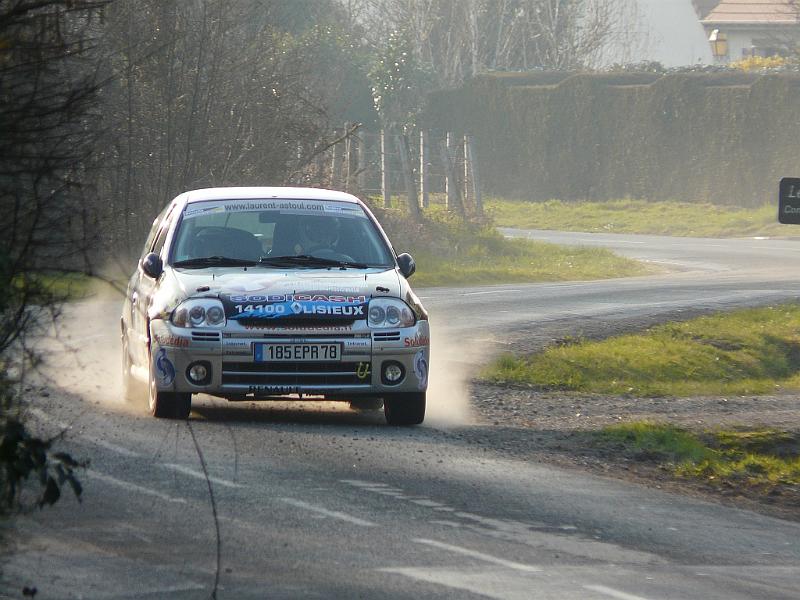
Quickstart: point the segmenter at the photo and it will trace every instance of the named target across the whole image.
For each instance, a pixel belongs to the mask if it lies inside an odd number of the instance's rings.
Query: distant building
[[[718,64],[725,64],[753,56],[783,56],[796,52],[800,46],[800,3],[796,0],[721,0],[701,21],[708,37],[715,60]],[[708,5],[702,0],[694,0],[695,8],[701,16]]]
[[[719,3],[719,0],[692,0],[695,10],[701,20],[705,18]]]

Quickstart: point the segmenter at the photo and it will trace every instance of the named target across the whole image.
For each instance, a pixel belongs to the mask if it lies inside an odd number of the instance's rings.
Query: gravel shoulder
[[[481,426],[462,432],[466,440],[484,445],[494,451],[521,459],[539,461],[697,496],[726,504],[800,521],[800,488],[786,486],[768,493],[755,489],[677,477],[667,467],[659,465],[652,457],[629,455],[598,443],[593,433],[608,425],[644,420],[667,423],[700,432],[708,429],[769,428],[800,432],[800,394],[780,393],[763,396],[714,396],[675,398],[628,397],[543,391],[518,385],[500,385],[473,381],[471,387],[471,403]],[[613,335],[638,331],[650,326],[672,320],[683,320],[707,313],[699,309],[644,318],[613,321],[590,319],[572,319],[547,323],[527,331],[518,330],[509,334],[504,343],[507,352],[533,353],[568,336],[600,339]]]

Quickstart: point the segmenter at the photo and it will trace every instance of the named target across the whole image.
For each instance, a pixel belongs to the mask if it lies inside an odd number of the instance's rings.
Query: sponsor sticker
[[[337,317],[353,319],[365,319],[367,303],[365,296],[333,296],[301,294],[289,295],[253,296],[232,295],[226,302],[226,313],[229,319],[278,319],[288,317],[318,316],[329,317]]]
[[[414,338],[408,337],[404,338],[403,342],[405,347],[422,347],[427,346],[431,343],[429,337],[421,334],[417,334]]]
[[[368,339],[359,339],[345,340],[344,345],[345,349],[358,350],[367,350],[371,348],[371,340],[367,338]]]
[[[223,345],[227,348],[227,347],[236,348],[250,348],[250,342],[245,340],[227,339],[223,341]]]
[[[184,218],[190,218],[198,216],[224,212],[225,210],[223,205],[217,202],[201,202],[199,203],[192,203],[187,205],[184,211]]]
[[[329,200],[312,200],[262,199],[253,199],[249,200],[232,200],[188,203],[184,211],[184,218],[193,218],[198,216],[223,212],[246,212],[277,211],[284,214],[315,214],[334,213],[340,216],[367,218],[363,210],[357,205],[349,203]]]
[[[232,303],[264,303],[301,302],[309,301],[316,302],[349,303],[357,303],[361,304],[366,303],[367,299],[365,295],[356,296],[352,295],[348,296],[340,294],[318,293],[312,293],[280,294],[230,294],[228,297]]]
[[[423,350],[421,350],[415,355],[413,365],[415,374],[418,380],[418,386],[421,391],[427,388],[428,380],[428,364]]]
[[[245,329],[250,330],[259,329],[263,330],[268,328],[270,332],[291,333],[304,333],[324,331],[326,333],[344,333],[353,332],[352,325],[340,326],[330,326],[326,325],[313,327],[314,326],[275,326],[270,322],[266,321],[260,322],[249,322],[244,325]]]
[[[356,375],[359,380],[363,381],[370,377],[371,373],[371,363],[367,362],[359,362],[356,371]]]
[[[155,334],[154,338],[157,344],[161,346],[180,348],[185,348],[189,346],[191,342],[189,338],[173,335],[165,335]]]
[[[229,356],[247,356],[251,354],[251,342],[244,340],[235,340],[227,339],[223,341],[223,354]]]
[[[288,394],[299,393],[299,387],[295,386],[277,385],[250,385],[248,389],[249,393],[276,394]]]
[[[175,368],[171,361],[167,358],[165,349],[161,348],[157,353],[155,359],[156,374],[157,380],[161,385],[166,386],[170,385],[174,381],[175,375]]]
[[[254,273],[250,272],[245,275],[238,274],[234,275],[226,275],[217,279],[215,285],[210,286],[228,293],[241,296],[292,295],[297,291],[298,284],[294,278],[286,278],[279,280],[272,278],[260,277]],[[308,278],[302,277],[302,284],[305,289],[304,294],[313,295],[328,295],[361,296],[365,295],[365,286],[351,285],[342,285],[331,283],[332,279],[316,278]]]

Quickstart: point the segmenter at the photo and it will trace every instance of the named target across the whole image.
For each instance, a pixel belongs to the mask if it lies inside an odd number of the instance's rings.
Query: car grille
[[[383,341],[399,341],[400,337],[400,331],[390,331],[388,332],[377,332],[373,333],[373,337],[374,341],[378,342]]]
[[[205,331],[192,331],[192,341],[218,341],[221,337],[221,333],[218,331],[209,332]]]
[[[291,363],[233,362],[223,362],[222,371],[222,384],[255,385],[284,385],[288,386],[319,385],[344,386],[369,384],[371,377],[371,364],[364,362],[351,362],[323,363],[313,362]],[[358,373],[361,373],[365,377],[359,378]]]

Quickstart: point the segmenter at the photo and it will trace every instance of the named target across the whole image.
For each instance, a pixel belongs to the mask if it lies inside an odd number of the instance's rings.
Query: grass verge
[[[27,295],[29,303],[74,301],[84,299],[88,297],[98,290],[108,285],[101,280],[82,273],[72,272],[49,271],[24,274],[17,276],[11,284],[14,293]]]
[[[443,211],[434,209],[426,212],[423,223],[412,223],[402,211],[381,209],[376,211],[380,220],[399,252],[410,252],[414,257],[418,267],[412,281],[415,287],[473,285],[522,282],[587,280],[644,275],[655,272],[651,267],[600,248],[568,247],[540,242],[506,239],[488,224],[481,222],[464,222]]]
[[[607,427],[596,434],[598,443],[632,456],[637,459],[655,462],[675,475],[703,480],[709,483],[740,487],[755,487],[767,491],[781,485],[800,486],[800,435],[791,432],[768,429],[748,430],[719,430],[696,433],[670,425],[646,422],[636,422]]]
[[[491,382],[528,384],[544,389],[645,396],[669,396],[761,394],[783,389],[800,390],[800,304],[787,304],[778,306],[742,310],[653,327],[640,334],[619,336],[600,341],[572,340],[530,356],[503,355],[483,370],[481,377]]]
[[[673,201],[651,202],[630,199],[599,202],[566,202],[555,200],[536,202],[493,198],[487,202],[487,211],[497,226],[586,232],[625,233],[701,237],[728,237],[793,235],[791,227],[777,223],[777,208],[773,205],[766,205],[756,208],[725,207],[711,204],[698,204]]]

